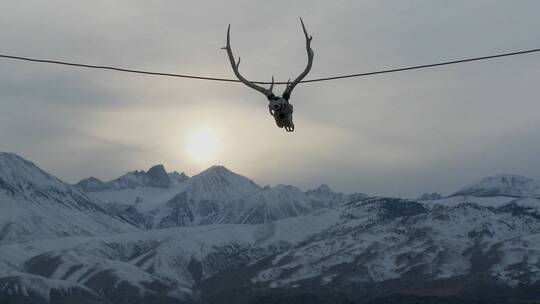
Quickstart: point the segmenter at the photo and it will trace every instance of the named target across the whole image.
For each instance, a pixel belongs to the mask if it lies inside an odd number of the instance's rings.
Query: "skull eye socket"
[[[279,104],[274,104],[272,107],[273,110],[279,110],[281,107],[281,105]]]

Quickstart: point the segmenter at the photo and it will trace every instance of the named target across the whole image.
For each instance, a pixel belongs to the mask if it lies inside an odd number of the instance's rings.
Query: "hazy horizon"
[[[18,154],[65,181],[73,183],[90,176],[109,181],[131,170],[146,170],[154,164],[164,164],[169,171],[183,171],[190,176],[218,163],[263,185],[290,184],[307,190],[324,182],[336,191],[410,197],[429,191],[447,194],[484,177],[504,173],[540,178],[538,130],[540,55],[527,55],[407,72],[300,85],[292,93],[296,131],[288,134],[277,128],[268,113],[267,102],[263,95],[242,85],[100,71],[0,59],[0,150]],[[61,0],[52,2],[30,1],[6,1],[0,14],[0,26],[8,30],[0,32],[1,53],[16,55],[168,72],[234,78],[224,50],[227,25],[231,24],[233,51],[242,57],[241,72],[253,80],[284,80],[297,75],[305,66],[305,47],[298,17],[302,17],[313,40],[315,63],[308,78],[355,73],[530,49],[540,47],[540,38],[531,30],[540,26],[538,1],[423,1],[287,1],[259,2],[244,0],[218,2],[206,0],[193,3],[170,1],[100,1],[85,2]],[[209,129],[215,141],[204,157],[199,160],[190,149],[189,139],[199,131]]]
[[[222,166],[235,173],[243,176],[252,180],[260,186],[264,187],[269,186],[273,187],[282,184],[288,184],[286,183],[279,183],[269,184],[252,177],[222,164],[214,164],[200,170],[201,171],[188,172],[175,168],[170,168],[166,165],[162,163],[156,163],[143,168],[137,168],[127,169],[123,172],[119,172],[115,175],[104,178],[97,176],[85,176],[76,180],[66,180],[59,176],[51,172],[46,168],[44,168],[30,159],[27,159],[43,170],[70,184],[75,184],[85,179],[93,177],[98,179],[103,182],[108,182],[130,172],[137,171],[143,171],[147,172],[152,166],[163,165],[165,169],[168,173],[176,172],[181,173],[185,173],[188,177],[192,177],[207,170],[214,166]],[[364,193],[375,196],[383,195],[392,196],[399,196],[386,193],[372,193],[359,189],[348,191],[339,189],[334,185],[321,181],[322,182],[311,184],[300,184],[302,185],[293,184],[291,185],[299,188],[304,191],[314,189],[324,184],[328,185],[334,192],[342,192],[348,194],[357,192]],[[442,192],[428,189],[422,192],[405,196],[401,196],[403,198],[407,198],[414,199],[425,193],[429,193],[436,192],[444,196],[450,195],[462,189],[472,183],[477,182],[487,177],[504,174],[505,175],[517,175],[512,173],[501,173],[503,172],[481,177],[477,179],[466,182],[447,192]],[[1,151],[2,152],[14,153],[15,152]],[[535,179],[534,177],[526,176],[527,177]]]

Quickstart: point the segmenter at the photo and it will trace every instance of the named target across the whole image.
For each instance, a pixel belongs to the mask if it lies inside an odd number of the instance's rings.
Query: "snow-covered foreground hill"
[[[107,237],[72,237],[30,242],[0,246],[1,266],[0,276],[25,278],[27,274],[37,275],[56,281],[61,280],[68,284],[81,284],[107,298],[115,301],[130,294],[129,298],[165,298],[190,300],[196,296],[196,284],[229,268],[249,264],[274,255],[308,238],[318,231],[322,231],[337,222],[339,214],[336,210],[326,209],[311,215],[281,220],[276,222],[257,225],[207,225],[191,227],[173,228],[115,235]]]
[[[219,166],[212,167],[191,178],[179,173],[168,173],[160,166],[130,174],[108,183],[89,180],[74,187],[67,185],[14,154],[0,154],[0,218],[23,219],[15,224],[3,222],[0,247],[0,303],[15,303],[377,303],[401,302],[403,293],[419,302],[466,303],[473,300],[526,303],[540,300],[540,203],[532,191],[523,191],[523,182],[511,182],[501,189],[499,183],[479,183],[484,191],[471,190],[450,197],[423,201],[334,193],[326,185],[304,192],[293,186],[260,187],[248,179]],[[525,188],[532,189],[534,181],[528,181]]]

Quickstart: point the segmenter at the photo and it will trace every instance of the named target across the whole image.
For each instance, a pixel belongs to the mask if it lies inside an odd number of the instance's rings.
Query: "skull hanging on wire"
[[[276,123],[279,128],[284,128],[288,132],[294,131],[294,125],[292,117],[293,110],[293,106],[288,102],[288,100],[282,97],[277,97],[272,95],[268,97],[269,101],[269,106],[268,104],[270,114],[274,117]]]
[[[281,97],[273,94],[274,80],[273,76],[270,87],[267,89],[254,82],[249,81],[241,75],[238,69],[240,64],[240,56],[237,61],[236,61],[232,52],[230,41],[230,24],[227,31],[227,45],[222,48],[227,51],[230,62],[236,77],[243,83],[251,88],[263,93],[269,101],[269,113],[273,116],[278,127],[283,128],[288,132],[294,131],[294,125],[292,116],[293,112],[293,107],[289,102],[291,94],[296,85],[302,81],[302,79],[306,77],[312,66],[314,55],[314,53],[311,47],[311,42],[313,37],[309,35],[301,18],[300,19],[306,42],[306,46],[308,61],[306,68],[294,81],[290,82],[290,79],[286,84],[286,88]]]

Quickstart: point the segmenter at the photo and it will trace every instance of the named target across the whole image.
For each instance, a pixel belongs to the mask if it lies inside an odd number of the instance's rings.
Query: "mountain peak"
[[[322,184],[318,187],[310,190],[308,190],[308,192],[313,193],[315,193],[323,195],[331,195],[335,194],[327,184]]]
[[[13,186],[20,187],[23,185],[32,184],[45,187],[50,186],[59,186],[63,183],[59,179],[47,173],[38,167],[32,162],[25,159],[14,153],[0,152],[0,181],[2,181]]]
[[[341,193],[337,193],[333,191],[332,190],[327,184],[321,184],[319,187],[312,189],[306,191],[306,194],[312,197],[315,197],[320,199],[324,198],[325,199],[335,196],[344,195]]]
[[[37,168],[37,166],[32,162],[25,159],[14,153],[4,152],[0,152],[0,164],[2,165],[0,168],[4,171],[16,167]]]
[[[105,187],[105,184],[100,180],[94,177],[91,177],[84,179],[75,184],[76,187],[83,190],[83,191],[88,192],[96,191]]]
[[[290,185],[283,184],[279,184],[273,187],[265,188],[259,193],[263,195],[268,194],[285,194],[285,193],[289,194],[293,193],[296,195],[307,195],[297,187]]]
[[[245,177],[232,171],[225,167],[221,165],[214,165],[194,176],[193,177],[194,180],[215,180],[213,181],[221,180],[224,182],[229,182],[233,180],[241,181],[250,181],[248,182],[253,183],[252,181]]]
[[[220,165],[214,165],[194,176],[194,178],[199,179],[205,177],[225,178],[226,179],[238,177],[247,178],[241,175],[230,170],[224,166]]]
[[[155,186],[160,186],[165,187],[169,186],[172,182],[172,181],[165,169],[164,165],[159,164],[152,167],[146,172],[146,175]]]
[[[162,228],[166,228],[178,226],[195,225],[214,221],[216,216],[225,208],[225,205],[241,198],[261,191],[261,187],[249,179],[241,175],[235,173],[222,166],[213,166],[207,169],[183,182],[180,186],[181,191],[163,205],[153,217],[152,222],[152,227]]]
[[[90,177],[86,179],[82,180],[84,181],[96,183],[103,183],[102,181],[97,178],[92,176],[93,177]]]
[[[188,180],[190,189],[195,192],[193,193],[196,197],[213,198],[221,198],[226,197],[229,199],[235,199],[246,194],[250,194],[255,192],[260,191],[261,187],[248,178],[233,172],[223,166],[213,166],[194,176]]]
[[[165,168],[163,164],[159,164],[152,166],[147,172],[149,175],[151,172],[162,173],[160,172],[166,173],[166,172]]]
[[[180,172],[180,173],[176,171],[172,171],[174,172],[169,173],[169,177],[174,181],[178,182],[176,183],[181,183],[190,178],[183,172]]]
[[[223,173],[230,174],[228,173],[236,174],[224,166],[222,165],[214,165],[210,167],[202,172],[200,173]]]
[[[345,194],[341,192],[335,192],[326,184],[321,184],[319,187],[306,191],[306,194],[310,197],[326,203],[328,205],[335,205],[347,202],[354,201],[358,201],[366,198],[368,195],[364,193],[359,193]]]
[[[489,176],[460,190],[450,196],[463,196],[467,195],[481,197],[505,196],[514,197],[540,197],[540,184],[531,178],[522,175],[504,174],[499,174],[497,175]]]
[[[0,151],[0,159],[5,158],[10,158],[12,157],[19,158],[23,159],[16,154],[11,152],[4,152]]]

